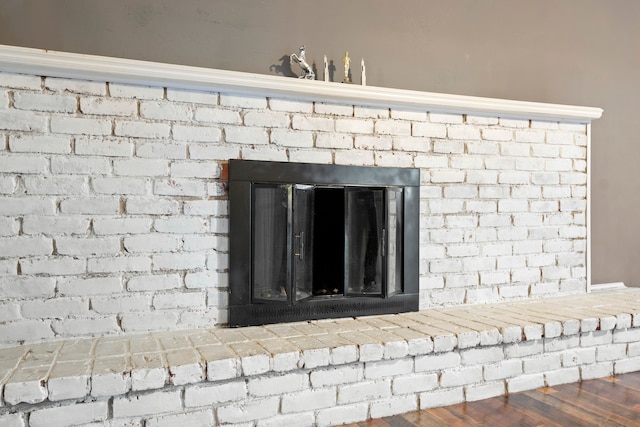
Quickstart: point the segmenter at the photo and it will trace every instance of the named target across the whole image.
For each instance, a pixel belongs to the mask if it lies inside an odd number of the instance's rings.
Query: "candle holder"
[[[343,83],[349,83],[351,82],[350,77],[350,64],[351,60],[349,56],[349,52],[347,51],[346,50],[344,57],[343,56],[342,61],[344,64],[344,78]]]

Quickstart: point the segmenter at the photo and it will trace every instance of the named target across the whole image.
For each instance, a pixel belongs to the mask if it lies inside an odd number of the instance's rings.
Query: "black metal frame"
[[[230,160],[229,165],[230,254],[229,275],[230,290],[229,303],[229,326],[243,326],[307,320],[417,311],[419,306],[419,281],[418,276],[419,254],[419,169],[311,164],[239,160]],[[350,297],[312,298],[292,305],[252,303],[251,291],[251,188],[253,183],[302,184],[381,187],[397,186],[404,189],[403,226],[403,292],[384,298],[378,296],[366,297]]]

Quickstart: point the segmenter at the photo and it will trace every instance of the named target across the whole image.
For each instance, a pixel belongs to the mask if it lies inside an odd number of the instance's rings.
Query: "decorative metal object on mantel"
[[[344,64],[344,78],[343,83],[350,83],[350,64],[351,60],[349,56],[349,52],[347,51],[346,50],[344,57],[343,56],[342,61]]]
[[[299,54],[293,53],[289,56],[291,65],[296,64],[301,68],[302,74],[297,78],[311,80],[315,80],[316,75],[312,67],[306,62],[306,49],[304,44],[299,49]],[[352,83],[351,71],[350,69],[351,59],[347,50],[342,60],[344,64],[344,74],[343,83]],[[333,67],[332,62],[330,66],[326,53],[323,57],[323,79],[326,83],[332,81],[332,77],[330,71],[330,67]],[[361,68],[361,85],[366,86],[367,84],[364,58],[362,58],[360,66]]]
[[[302,74],[298,77],[302,79],[315,80],[315,74],[313,70],[306,61],[306,52],[305,47],[303,44],[299,49],[300,54],[292,53],[290,56],[290,63],[299,65],[302,70]]]

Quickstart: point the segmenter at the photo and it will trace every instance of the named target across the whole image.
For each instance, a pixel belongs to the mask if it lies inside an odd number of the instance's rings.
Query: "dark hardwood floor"
[[[562,426],[640,426],[640,372],[575,383],[543,388],[485,400],[420,411],[347,425],[343,427],[394,427],[485,426],[498,427],[502,426],[515,427]]]

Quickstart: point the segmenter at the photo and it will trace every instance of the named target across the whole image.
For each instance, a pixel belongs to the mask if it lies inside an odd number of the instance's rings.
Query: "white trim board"
[[[437,112],[484,115],[496,115],[500,117],[578,122],[586,123],[601,117],[603,110],[599,108],[456,95],[319,81],[315,81],[275,76],[127,59],[0,45],[0,71],[47,76],[154,86],[210,91],[218,91],[306,100],[413,109],[419,108]]]
[[[602,291],[606,291],[622,289],[626,288],[626,285],[622,282],[610,282],[612,283],[592,284],[591,287],[590,291],[593,292]]]

